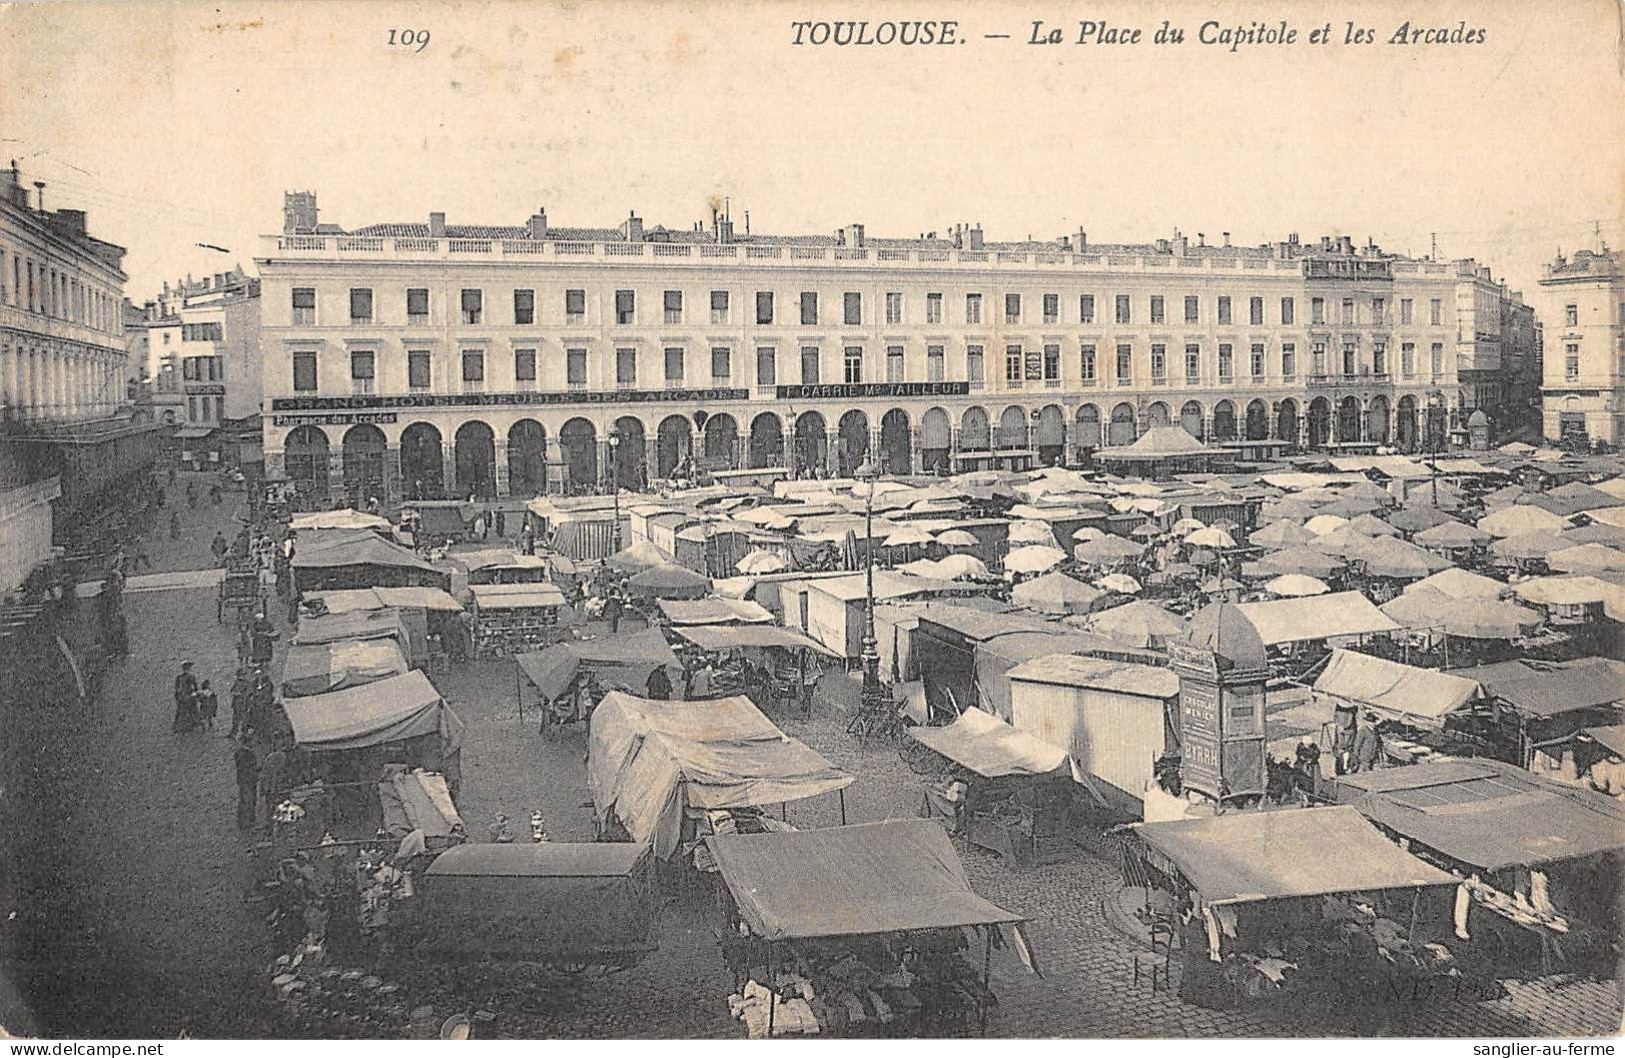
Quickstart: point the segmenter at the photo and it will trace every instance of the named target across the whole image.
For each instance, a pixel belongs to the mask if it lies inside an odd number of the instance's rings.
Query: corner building
[[[449,225],[438,212],[425,223],[379,224],[347,231],[318,221],[314,194],[287,195],[283,234],[266,237],[261,258],[266,470],[318,497],[502,496],[590,490],[608,479],[612,451],[623,486],[667,476],[688,457],[712,469],[782,467],[849,475],[872,454],[889,474],[1086,461],[1099,447],[1128,444],[1149,427],[1173,422],[1217,443],[1276,441],[1304,447],[1418,446],[1431,396],[1440,431],[1458,424],[1463,399],[1456,384],[1454,266],[1395,257],[1345,238],[1244,247],[1181,235],[1143,245],[1094,245],[1082,231],[1051,241],[989,242],[978,225],[908,239],[872,238],[856,223],[827,236],[752,235],[724,215],[685,231],[646,226],[635,214],[618,228],[553,228],[544,210],[511,227]]]

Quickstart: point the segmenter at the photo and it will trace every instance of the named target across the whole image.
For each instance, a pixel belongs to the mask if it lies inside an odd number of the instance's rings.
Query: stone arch
[[[1087,403],[1079,406],[1074,413],[1074,448],[1082,453],[1100,447],[1102,437],[1102,431],[1100,411],[1096,405]]]
[[[1234,403],[1227,399],[1218,402],[1214,407],[1212,429],[1213,440],[1220,443],[1237,440],[1237,432],[1236,413]]]
[[[1378,395],[1372,398],[1366,412],[1367,434],[1368,439],[1383,445],[1388,444],[1390,429],[1389,420],[1390,416],[1388,399],[1384,396]]]
[[[965,409],[961,416],[960,445],[961,450],[981,451],[990,449],[992,445],[990,424],[988,414],[985,409],[979,406],[972,406]]]
[[[1341,442],[1360,441],[1361,408],[1359,399],[1353,396],[1347,396],[1339,402],[1337,410],[1337,440]]]
[[[706,418],[703,427],[703,460],[707,469],[716,470],[734,469],[737,465],[738,425],[734,417],[727,413],[717,413]]]
[[[866,413],[859,409],[851,409],[842,416],[838,425],[838,476],[846,478],[853,477],[869,456],[869,421]]]
[[[1251,441],[1259,441],[1267,439],[1269,434],[1269,408],[1262,399],[1253,399],[1246,407],[1244,423],[1244,439]]]
[[[1127,402],[1121,402],[1113,408],[1108,429],[1108,440],[1111,445],[1116,446],[1131,444],[1137,437],[1136,415],[1133,406]]]
[[[779,414],[772,412],[763,412],[755,417],[751,423],[747,454],[748,466],[753,469],[784,466],[784,437],[783,424]]]
[[[1406,450],[1414,450],[1418,440],[1418,414],[1416,397],[1407,394],[1398,400],[1395,428],[1396,440],[1400,447]]]
[[[951,421],[946,411],[938,406],[927,410],[921,419],[919,440],[922,468],[930,473],[949,468],[952,439]]]
[[[1322,396],[1314,399],[1309,405],[1306,418],[1307,430],[1307,445],[1312,448],[1324,447],[1330,440],[1332,413],[1332,406],[1329,399]]]
[[[508,479],[510,495],[525,497],[542,495],[547,489],[546,430],[537,420],[527,418],[518,420],[510,428],[508,435]]]
[[[344,487],[347,500],[353,508],[364,509],[369,499],[378,499],[381,503],[385,497],[385,455],[387,444],[383,431],[373,424],[363,423],[351,426],[344,434],[341,443]]]
[[[1033,445],[1038,454],[1039,463],[1043,465],[1059,465],[1065,463],[1065,443],[1066,423],[1064,410],[1057,404],[1050,404],[1041,408],[1034,432]]]
[[[1023,406],[1011,405],[1005,408],[1001,414],[995,439],[995,447],[1003,449],[1026,449],[1029,445],[1029,414]]]
[[[1180,424],[1185,431],[1195,438],[1203,439],[1205,431],[1205,415],[1203,407],[1200,402],[1191,399],[1182,406],[1180,414]]]
[[[641,419],[627,414],[616,419],[612,427],[620,431],[619,443],[614,446],[612,465],[620,488],[634,491],[644,489],[647,485],[647,449],[645,429]]]
[[[1163,427],[1171,424],[1171,411],[1168,404],[1162,401],[1155,401],[1146,408],[1146,428]]]
[[[454,437],[456,484],[459,498],[473,496],[486,498],[495,497],[495,460],[494,433],[489,425],[479,420],[468,420],[460,425]]]
[[[883,415],[880,427],[880,462],[883,473],[901,475],[910,473],[912,469],[912,441],[910,420],[907,412],[899,408],[892,408]]]
[[[669,415],[657,425],[656,454],[656,476],[663,479],[671,478],[692,454],[693,447],[691,422],[686,415]]]
[[[1299,438],[1299,414],[1297,402],[1292,398],[1286,398],[1281,401],[1277,415],[1277,435],[1283,441],[1293,445],[1297,445]]]
[[[564,423],[559,432],[559,442],[564,459],[567,487],[571,492],[579,494],[589,491],[596,485],[599,475],[599,466],[597,433],[595,425],[586,418],[574,417]]]
[[[328,495],[328,477],[329,441],[325,431],[314,425],[302,425],[290,431],[284,442],[284,472],[300,493],[313,499],[325,500]]]
[[[438,428],[431,423],[419,421],[406,426],[401,435],[401,455],[403,490],[406,496],[413,499],[430,499],[442,497],[444,489],[444,459],[443,438]]]
[[[809,474],[826,470],[828,458],[827,424],[821,413],[809,410],[800,414],[795,421],[795,456],[798,472]]]

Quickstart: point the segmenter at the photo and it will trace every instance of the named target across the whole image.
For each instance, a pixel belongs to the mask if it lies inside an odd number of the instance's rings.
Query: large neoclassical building
[[[1098,447],[1127,444],[1153,425],[1175,423],[1216,444],[1279,441],[1291,446],[1419,445],[1427,421],[1455,428],[1462,404],[1456,368],[1455,264],[1400,258],[1344,237],[1243,246],[1179,234],[1144,245],[1096,245],[1081,231],[1053,241],[989,242],[978,225],[912,238],[873,238],[857,223],[828,235],[782,236],[739,231],[726,214],[684,230],[648,227],[634,214],[618,228],[554,228],[543,211],[514,226],[452,225],[436,212],[423,223],[376,224],[351,230],[318,222],[314,194],[288,194],[283,234],[266,237],[261,270],[266,470],[326,496],[519,495],[600,488],[614,470],[624,488],[667,476],[688,459],[712,469],[776,467],[847,475],[871,456],[892,473],[1086,460]]]

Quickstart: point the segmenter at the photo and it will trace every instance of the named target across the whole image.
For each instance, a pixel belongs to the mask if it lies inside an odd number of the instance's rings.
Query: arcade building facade
[[[1362,450],[1385,444],[1415,449],[1459,424],[1453,265],[1395,257],[1344,238],[1243,247],[1180,235],[1143,245],[1093,245],[1083,231],[1049,242],[988,242],[978,226],[906,239],[871,238],[855,223],[827,236],[750,235],[723,214],[685,231],[646,227],[635,214],[618,228],[552,228],[544,211],[510,227],[448,225],[443,218],[346,230],[317,222],[314,195],[287,195],[284,233],[264,239],[261,273],[266,472],[317,498],[501,497],[591,491],[616,478],[624,489],[672,476],[690,462],[711,470],[765,468],[846,477],[872,456],[888,474],[1087,462],[1100,447],[1127,444],[1154,425],[1177,424],[1212,443]]]

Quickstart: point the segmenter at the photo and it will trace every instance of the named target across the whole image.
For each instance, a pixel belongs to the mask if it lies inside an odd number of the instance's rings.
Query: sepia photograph
[[[298,1041],[326,1053],[412,1041],[1094,1040],[1119,1055],[1173,1038],[1349,1053],[1364,1040],[1485,1055],[1613,1055],[1625,1000],[1625,0],[1144,0],[830,4],[821,0],[18,0],[0,5],[0,1036],[8,1054],[183,1056],[234,1041]]]

